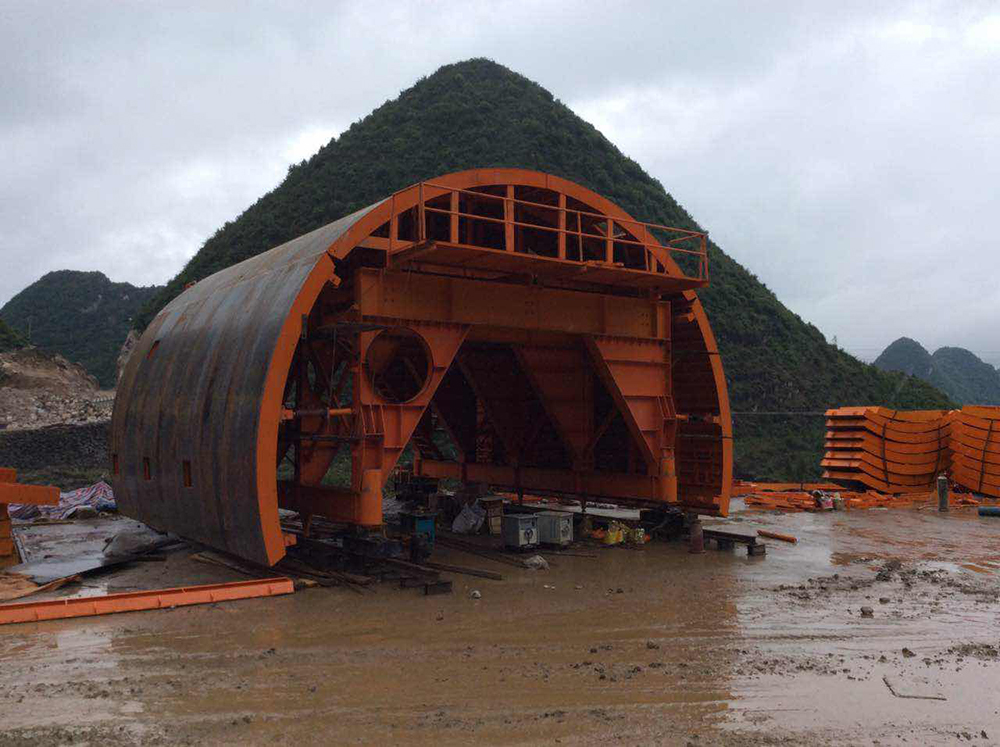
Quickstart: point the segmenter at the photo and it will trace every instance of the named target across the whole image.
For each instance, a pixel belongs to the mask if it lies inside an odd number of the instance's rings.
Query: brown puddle
[[[997,660],[948,651],[960,643],[996,644],[999,618],[996,526],[974,517],[903,511],[838,514],[739,513],[738,530],[766,527],[799,537],[795,546],[769,540],[767,558],[748,558],[742,550],[690,555],[682,545],[653,543],[640,550],[599,549],[597,558],[558,557],[549,571],[520,570],[439,547],[438,560],[501,571],[502,583],[456,575],[453,595],[429,597],[385,584],[363,598],[342,589],[310,589],[287,597],[0,628],[0,743],[88,741],[95,743],[290,744],[368,743],[445,744],[596,744],[612,739],[629,744],[758,744],[769,738],[785,744],[948,744],[967,732],[979,745],[1000,739]],[[195,564],[182,555],[94,582],[111,587],[161,585],[180,574],[199,574],[197,582],[228,580],[227,571]],[[937,688],[948,701],[897,698],[885,685],[883,675],[915,688]],[[889,558],[901,561],[898,569],[878,574]],[[861,606],[873,608],[872,618],[861,617]]]

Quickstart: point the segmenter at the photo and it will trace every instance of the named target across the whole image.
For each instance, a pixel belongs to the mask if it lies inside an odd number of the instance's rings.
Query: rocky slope
[[[98,422],[110,418],[112,392],[101,390],[96,379],[80,365],[68,362],[65,358],[30,347],[0,354],[0,429],[14,429],[37,428],[54,424]]]
[[[84,272],[64,270],[49,273],[19,293],[0,309],[0,318],[40,349],[79,363],[105,387],[110,388],[116,384],[116,362],[120,348],[140,308],[161,289],[155,286],[137,287],[127,283],[115,283],[99,272]]]

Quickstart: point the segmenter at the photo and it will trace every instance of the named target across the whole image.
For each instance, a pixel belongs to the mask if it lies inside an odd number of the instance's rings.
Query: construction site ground
[[[556,557],[548,571],[521,570],[439,546],[434,560],[503,572],[503,582],[455,575],[454,594],[429,597],[385,583],[364,597],[343,588],[308,588],[284,597],[0,627],[0,746],[51,744],[554,744],[807,745],[1000,743],[1000,542],[1000,520],[976,517],[975,511],[885,510],[786,514],[743,510],[737,501],[729,524],[742,531],[764,528],[798,537],[797,545],[769,540],[766,558],[748,557],[743,547],[693,556],[682,543],[651,543],[640,549],[596,549],[597,557]],[[241,579],[234,571],[193,561],[190,550],[171,553],[165,562],[137,563],[61,593],[96,594]],[[52,554],[102,546],[105,537],[125,520],[98,519],[24,529],[25,541]]]

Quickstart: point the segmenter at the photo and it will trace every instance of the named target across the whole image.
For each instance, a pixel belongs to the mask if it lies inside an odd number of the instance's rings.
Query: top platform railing
[[[429,181],[419,183],[403,191],[417,190],[415,226],[417,242],[437,241],[470,248],[496,249],[517,253],[538,253],[529,248],[518,249],[516,231],[539,231],[554,235],[555,242],[543,256],[576,264],[598,264],[610,267],[620,267],[706,283],[709,275],[706,233],[615,216],[567,206],[566,195],[553,191],[559,197],[556,205],[516,198],[513,185],[506,185],[506,195],[477,190],[457,188]],[[460,240],[460,223],[463,219],[468,224],[491,225],[504,228],[502,246],[487,246]],[[390,253],[412,246],[413,242],[399,238],[396,212],[393,204],[393,218],[388,241]],[[434,215],[448,218],[447,238],[429,224]],[[494,215],[470,210],[468,205],[492,205]],[[643,256],[640,263],[629,251],[640,248]],[[395,204],[402,192],[389,198]],[[464,196],[467,209],[459,209]],[[615,258],[629,257],[631,263]],[[674,262],[663,261],[669,256]]]

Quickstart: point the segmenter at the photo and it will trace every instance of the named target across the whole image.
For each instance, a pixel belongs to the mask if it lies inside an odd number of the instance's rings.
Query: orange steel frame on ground
[[[126,514],[258,562],[276,563],[286,550],[276,511],[281,507],[370,528],[382,524],[382,490],[408,447],[414,475],[491,484],[507,489],[642,506],[673,506],[708,514],[726,514],[731,486],[731,425],[726,387],[715,341],[695,290],[709,282],[706,235],[637,221],[609,201],[577,184],[535,171],[485,169],[456,173],[418,184],[328,226],[201,281],[172,302],[149,326],[127,366],[117,395],[112,433],[115,492]]]

